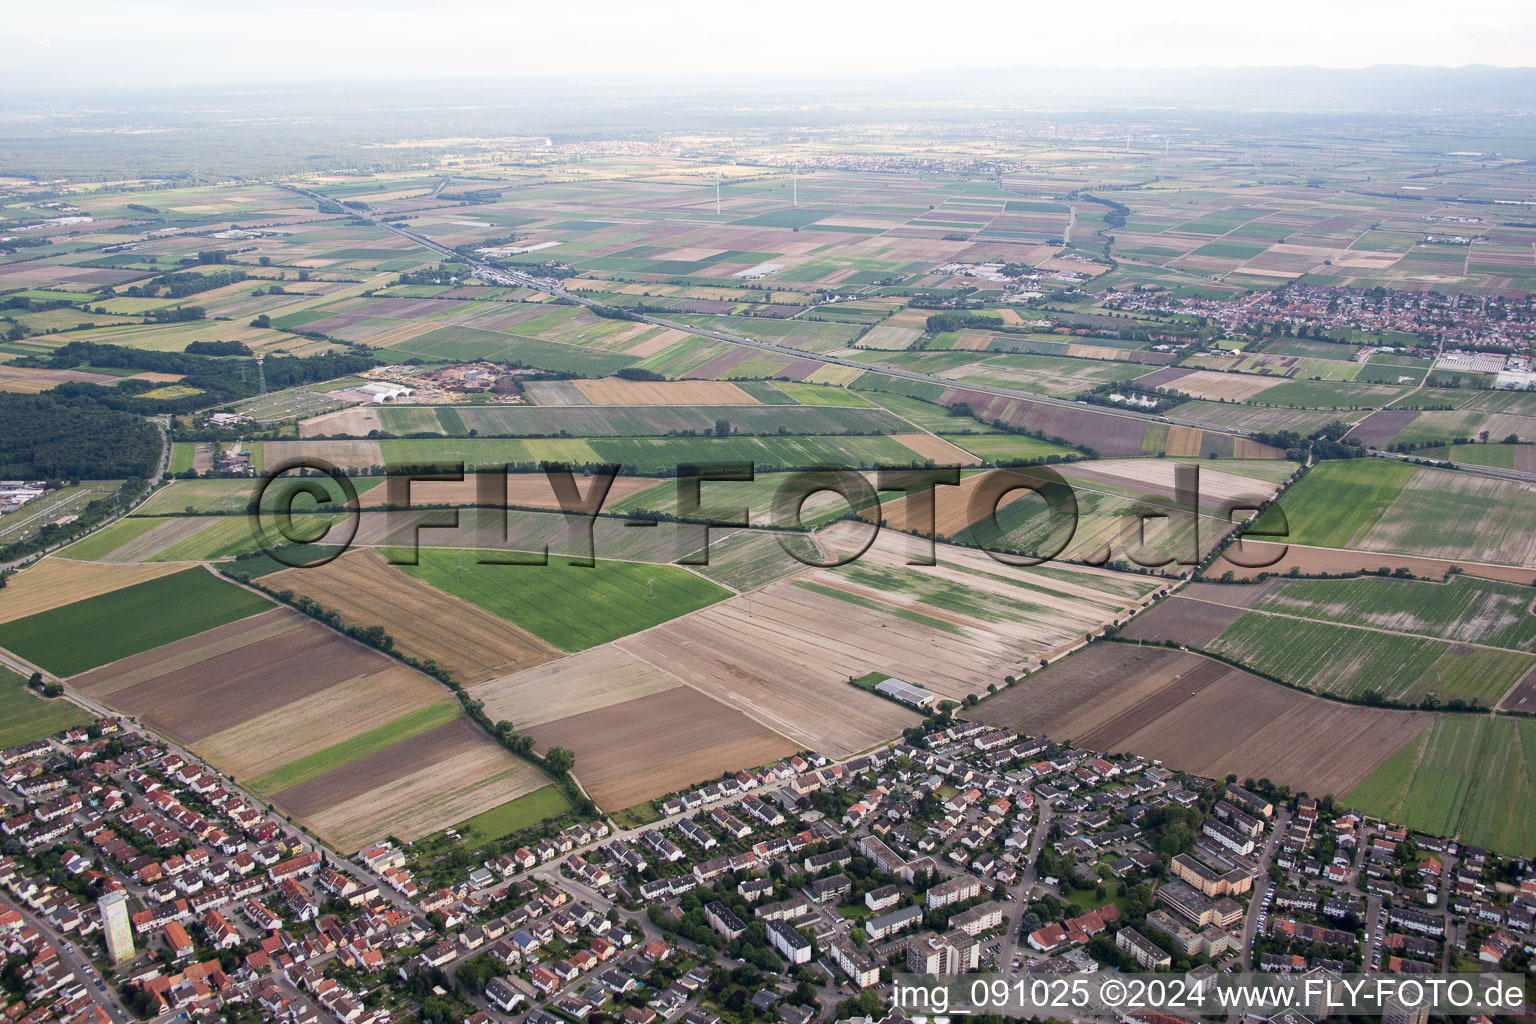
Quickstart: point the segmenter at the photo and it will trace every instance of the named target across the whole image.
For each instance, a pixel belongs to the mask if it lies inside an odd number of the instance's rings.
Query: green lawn
[[[656,625],[731,596],[728,591],[684,569],[656,564],[600,560],[591,568],[567,565],[560,556],[552,556],[548,566],[515,566],[477,563],[478,557],[499,557],[497,552],[464,552],[462,563],[457,550],[421,548],[418,565],[400,565],[401,569],[421,580],[478,605],[526,629],[566,651],[579,651]],[[386,558],[403,559],[404,551],[385,551]]]
[[[1413,466],[1383,459],[1360,459],[1323,462],[1306,474],[1278,503],[1286,515],[1289,534],[1285,539],[1291,543],[1323,547],[1346,548],[1359,541],[1374,526],[1419,470]],[[1278,517],[1267,512],[1260,522],[1261,528],[1279,529]]]
[[[45,699],[27,688],[24,678],[0,668],[0,749],[10,748],[48,736],[68,728],[89,723],[95,719],[78,706],[62,698]]]
[[[445,700],[408,713],[388,722],[274,769],[246,783],[247,787],[261,794],[278,792],[350,763],[362,757],[456,719],[461,714],[457,702]]]
[[[217,577],[201,568],[193,568],[0,625],[0,646],[58,676],[69,676],[273,608],[267,600]]]
[[[461,834],[468,836],[472,833],[476,840],[489,842],[522,830],[572,808],[572,803],[558,786],[548,785],[481,813],[456,827]]]

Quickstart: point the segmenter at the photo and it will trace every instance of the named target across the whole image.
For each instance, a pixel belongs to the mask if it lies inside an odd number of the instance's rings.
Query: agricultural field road
[[[956,387],[987,394],[1071,408],[1090,409],[1096,413],[1140,421],[1164,422],[1246,437],[1251,432],[1213,426],[1199,422],[1077,402],[1015,389],[959,382],[952,379],[839,358],[743,337],[643,314],[636,314],[636,320],[716,340],[760,349],[794,357],[948,387]],[[531,276],[482,262],[469,261],[472,275],[506,286],[532,288],[590,308],[603,305],[579,294],[567,292],[556,280]],[[439,254],[461,260],[465,257],[453,249],[420,234],[384,221],[365,211],[354,211],[381,229],[398,235]],[[277,187],[286,188],[318,202],[332,201],[319,193],[286,183],[273,183]]]

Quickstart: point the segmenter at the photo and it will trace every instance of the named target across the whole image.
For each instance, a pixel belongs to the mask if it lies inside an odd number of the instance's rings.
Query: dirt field
[[[930,459],[941,465],[979,465],[981,460],[947,441],[932,434],[918,433],[891,435],[891,438],[917,453],[920,458]]]
[[[403,665],[334,685],[210,736],[194,745],[193,751],[238,780],[248,779],[330,746],[351,736],[385,724],[402,715],[452,696],[437,682]],[[317,723],[328,723],[328,728],[316,728]]]
[[[179,743],[194,743],[346,681],[390,671],[397,664],[383,655],[344,638],[297,613],[276,608],[77,676],[72,685],[86,695],[141,718]],[[335,719],[312,725],[336,739],[345,726]]]
[[[1198,370],[1178,378],[1167,386],[1200,399],[1215,400],[1227,399],[1240,402],[1276,385],[1276,379],[1257,375],[1245,375],[1203,370]]]
[[[1170,639],[1180,643],[1203,648],[1233,624],[1242,613],[1242,608],[1235,605],[1219,606],[1176,596],[1166,600],[1133,620],[1121,632],[1126,639],[1162,642]],[[1239,592],[1259,589],[1255,587],[1240,587]]]
[[[300,424],[300,437],[307,438],[330,435],[365,436],[372,430],[381,429],[378,407],[372,404],[365,404],[303,420]]]
[[[1235,545],[1217,559],[1203,575],[1213,579],[1231,570],[1238,579],[1255,578],[1265,571],[1273,575],[1286,575],[1294,566],[1301,574],[1371,572],[1383,567],[1394,569],[1404,567],[1416,576],[1427,579],[1443,579],[1453,565],[1460,567],[1469,576],[1530,585],[1536,581],[1536,572],[1531,569],[1447,559],[1422,558],[1402,555],[1289,545],[1258,541],[1246,541],[1239,552]],[[1274,562],[1261,568],[1246,568],[1227,560],[1228,553],[1247,562]]]
[[[1167,455],[1171,457],[1186,456],[1197,456],[1201,454],[1200,450],[1203,433],[1200,429],[1184,426],[1175,425],[1170,426],[1165,448]]]
[[[850,571],[820,570],[776,583],[617,642],[622,649],[812,748],[841,757],[889,738],[913,721],[910,711],[847,687],[847,678],[881,670],[954,698],[981,691],[1025,663],[1055,653],[1136,602],[1152,584],[1140,578],[1058,566],[1043,570],[1017,570],[995,563],[981,553],[939,545],[935,567],[905,567],[906,538],[887,533]]]
[[[431,657],[450,670],[461,683],[471,685],[560,657],[560,652],[531,634],[473,604],[443,592],[404,573],[373,550],[354,550],[323,566],[306,569],[291,569],[272,575],[262,582],[275,590],[288,588],[338,610],[348,619],[365,626],[380,625],[393,637],[399,650],[423,658]]]
[[[620,378],[607,378],[599,380],[580,380],[572,382],[590,404],[606,406],[630,406],[671,405],[692,406],[757,405],[761,403],[736,385],[728,382],[697,380],[673,381],[631,381]]]
[[[412,484],[410,494],[413,505],[445,504],[454,507],[469,507],[477,502],[477,484],[473,474],[467,472],[465,481],[421,481]],[[514,507],[558,509],[559,504],[547,477],[542,473],[514,473],[507,476],[507,506]],[[657,484],[656,478],[619,476],[613,481],[604,505],[608,507],[632,495]],[[382,486],[374,487],[360,495],[361,508],[377,508],[387,503],[388,483]],[[577,473],[576,482],[581,494],[589,494],[590,476]]]
[[[186,566],[174,564],[105,565],[48,557],[10,577],[5,588],[0,589],[0,624],[56,608],[182,570]]]
[[[464,718],[400,742],[274,795],[274,804],[306,820],[319,835],[348,852],[390,834],[408,842],[544,786],[550,781],[533,767],[513,757]]]
[[[473,696],[485,703],[487,714],[494,720],[511,720],[519,731],[677,687],[680,680],[637,659],[613,645],[605,645],[529,670],[511,674],[473,688]]]
[[[619,809],[720,775],[725,770],[758,766],[795,752],[799,745],[755,722],[746,715],[687,686],[676,685],[671,689],[631,699],[529,729],[542,751],[558,744],[572,749],[576,756],[574,772],[590,796],[605,809]]]
[[[1202,657],[1161,648],[1142,648],[1101,642],[979,706],[967,717],[1104,751],[1130,751],[1164,761],[1168,766],[1218,778],[1231,772],[1243,777],[1262,775],[1314,795],[1347,793],[1434,720],[1431,714],[1345,705],[1296,692]]]
[[[364,468],[384,465],[385,461],[379,441],[357,439],[353,440],[268,441],[263,444],[265,465],[271,467],[289,459],[300,457],[318,457],[342,468]]]
[[[1522,712],[1528,714],[1536,713],[1536,669],[1531,669],[1503,699],[1498,706],[1500,710]]]

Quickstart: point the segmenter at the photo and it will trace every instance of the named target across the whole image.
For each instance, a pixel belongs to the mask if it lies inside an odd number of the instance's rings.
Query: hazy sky
[[[739,74],[795,78],[970,66],[1151,67],[1294,65],[1357,67],[1379,63],[1528,65],[1536,62],[1536,5],[1527,0],[1489,0],[1468,6],[1429,0],[1294,0],[1278,5],[1226,0],[1103,0],[1088,4],[1013,0],[936,3],[794,0],[743,3],[724,0],[512,0],[433,3],[429,0],[159,0],[65,0],[11,5],[0,23],[0,88],[50,87],[67,83],[115,86],[442,77]]]

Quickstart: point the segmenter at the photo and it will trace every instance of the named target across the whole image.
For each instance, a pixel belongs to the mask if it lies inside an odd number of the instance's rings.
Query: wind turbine
[[[796,209],[798,206],[798,164],[796,163],[793,168],[792,175],[793,205]]]
[[[654,592],[653,587],[654,577],[650,578],[646,583],[648,591],[648,596],[654,598]]]
[[[716,192],[716,207],[715,212],[717,216],[721,213],[721,176],[717,171]]]

